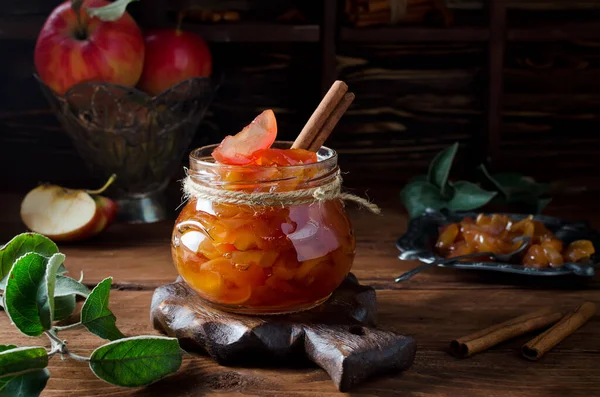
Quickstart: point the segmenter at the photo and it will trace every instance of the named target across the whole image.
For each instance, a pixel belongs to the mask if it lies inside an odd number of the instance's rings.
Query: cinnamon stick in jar
[[[317,108],[313,113],[295,141],[291,148],[307,149],[314,140],[331,114],[333,113],[336,107],[348,91],[348,87],[345,82],[339,81],[335,81]]]
[[[350,92],[349,92],[344,95],[342,99],[334,109],[330,116],[327,119],[319,132],[311,143],[308,148],[309,151],[317,152],[319,149],[325,142],[330,135],[337,124],[341,118],[347,110],[355,98],[355,94]]]
[[[595,313],[596,305],[591,302],[585,302],[574,311],[566,315],[556,324],[551,328],[536,337],[522,347],[522,355],[526,358],[533,361],[539,360],[544,354],[574,332],[588,321]]]
[[[461,358],[465,358],[477,353],[484,351],[502,342],[538,329],[550,326],[558,321],[563,317],[563,313],[560,312],[551,307],[547,307],[540,310],[514,318],[452,341],[450,345],[451,354]]]

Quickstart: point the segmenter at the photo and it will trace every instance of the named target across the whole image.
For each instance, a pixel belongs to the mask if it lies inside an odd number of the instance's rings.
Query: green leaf
[[[45,387],[50,376],[50,372],[45,368],[43,369],[34,371],[12,378],[4,388],[0,390],[0,397],[38,397]]]
[[[439,188],[442,196],[446,195],[449,174],[456,154],[459,146],[458,142],[453,144],[453,145],[438,153],[431,162],[429,167],[427,179],[429,183]]]
[[[44,299],[40,299],[42,295],[42,288],[45,288],[45,278],[48,259],[36,253],[29,253],[18,259],[9,273],[6,289],[4,294],[5,304],[5,310],[13,323],[23,334],[30,336],[40,336],[45,330],[49,329],[48,325],[51,320],[51,315],[41,307],[45,304]]]
[[[166,376],[176,372],[181,367],[182,357],[177,339],[159,336],[138,336],[114,341],[98,348],[91,355],[89,364],[95,375],[106,382],[123,387],[136,387],[150,384]]]
[[[115,21],[121,18],[126,11],[127,6],[132,2],[137,0],[117,0],[112,3],[101,7],[87,7],[86,10],[89,16],[98,18],[104,21]]]
[[[403,189],[400,194],[401,199],[407,210],[411,218],[421,215],[428,209],[436,210],[440,210],[446,207],[446,202],[443,198],[440,192],[440,189],[428,182],[420,182],[418,181],[407,184]]]
[[[81,308],[81,322],[89,331],[102,338],[110,340],[115,340],[125,337],[116,326],[116,318],[108,308],[110,289],[112,281],[112,276],[100,282],[91,292]]]
[[[491,175],[483,164],[478,167],[483,174],[498,190],[504,197],[507,203],[516,203],[531,202],[548,192],[549,188],[548,184],[538,183],[531,178],[530,178],[517,173],[502,173]]]
[[[77,281],[69,277],[58,275],[56,281],[54,296],[57,297],[61,297],[74,294],[87,298],[90,292],[88,288],[84,285]]]
[[[76,308],[76,295],[82,296],[87,298],[90,292],[88,288],[76,280],[69,277],[59,275],[56,279],[55,291],[54,292],[55,301],[54,320],[59,321],[69,318]]]
[[[13,349],[17,347],[16,345],[0,345],[0,353],[5,351]]]
[[[65,254],[57,253],[48,259],[44,280],[38,291],[38,309],[40,313],[40,317],[42,320],[42,325],[47,329],[51,329],[54,315],[54,293],[58,267],[64,262]]]
[[[507,196],[507,192],[505,191],[503,186],[491,175],[487,169],[484,164],[480,164],[477,168],[481,171],[484,176],[501,194],[506,197]]]
[[[11,376],[7,377],[4,377],[0,378],[0,390],[1,390],[15,377],[9,377]],[[12,345],[0,345],[0,353],[5,351],[8,350],[16,348],[18,346]]]
[[[448,209],[455,211],[466,211],[475,209],[483,206],[490,202],[497,193],[484,190],[476,184],[465,181],[458,181],[452,184],[454,191],[454,195],[448,203]]]
[[[34,252],[45,257],[49,257],[59,252],[58,248],[53,241],[42,235],[35,233],[24,233],[16,236],[0,249],[0,279],[2,279],[2,285],[0,285],[0,289],[5,289],[6,278],[16,260],[27,253]]]
[[[75,310],[76,306],[76,299],[75,295],[67,295],[65,296],[61,296],[55,297],[54,321],[59,321],[64,320],[70,317]]]
[[[0,377],[13,376],[19,375],[23,373],[47,367],[48,363],[48,354],[44,347],[17,347],[0,352]]]

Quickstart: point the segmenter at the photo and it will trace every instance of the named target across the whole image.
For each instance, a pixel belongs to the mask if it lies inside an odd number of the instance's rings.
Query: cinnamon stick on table
[[[587,322],[594,314],[597,306],[591,302],[585,302],[574,311],[566,315],[555,325],[526,344],[522,348],[522,355],[526,358],[534,361],[539,359],[547,352]]]
[[[466,336],[452,341],[450,345],[450,349],[453,354],[458,357],[464,358],[488,349],[502,342],[523,334],[554,324],[562,318],[564,314],[550,307],[546,308],[503,322]]]

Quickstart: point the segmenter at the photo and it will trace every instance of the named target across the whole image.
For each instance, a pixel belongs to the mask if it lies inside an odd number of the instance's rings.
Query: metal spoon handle
[[[436,266],[441,262],[439,261],[433,261],[428,263],[424,263],[401,275],[396,278],[395,277],[395,282],[399,282],[407,280],[416,274],[431,267]]]
[[[395,282],[399,282],[404,281],[410,278],[416,274],[431,267],[443,264],[449,264],[465,259],[474,257],[487,256],[495,256],[495,254],[490,252],[484,252],[482,253],[475,253],[463,255],[451,258],[445,259],[436,260],[431,262],[422,264],[403,274],[399,276],[395,279]]]

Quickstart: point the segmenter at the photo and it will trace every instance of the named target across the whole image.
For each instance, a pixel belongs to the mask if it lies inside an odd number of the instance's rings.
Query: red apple
[[[91,191],[68,189],[55,185],[42,185],[29,192],[22,201],[20,213],[23,223],[32,231],[42,234],[55,241],[74,241],[87,239],[96,236],[112,224],[117,214],[118,206],[114,201],[100,195],[115,178],[111,178],[103,188],[96,191]]]
[[[207,77],[211,75],[212,69],[212,57],[208,46],[204,40],[196,34],[177,30],[158,30],[150,32],[145,36],[146,56],[142,75],[138,87],[149,94],[155,96],[175,85],[190,78],[197,77]]]
[[[112,4],[104,0],[84,0],[78,16],[72,7],[71,0],[61,4],[52,12],[42,28],[35,47],[35,66],[42,81],[58,94],[62,95],[75,84],[86,81],[101,81],[131,87],[136,85],[142,73],[145,49],[142,33],[133,18],[126,11],[115,21],[102,20],[98,17],[89,17],[87,9],[102,7]]]

